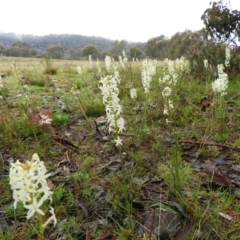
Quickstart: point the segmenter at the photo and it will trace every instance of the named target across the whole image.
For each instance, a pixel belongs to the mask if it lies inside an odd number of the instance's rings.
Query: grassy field
[[[224,96],[212,89],[213,75],[211,69],[206,69],[205,79],[192,79],[187,61],[183,59],[174,61],[166,60],[162,62],[147,60],[140,62],[115,61],[101,62],[88,62],[64,60],[16,58],[0,57],[0,72],[2,76],[0,84],[0,155],[1,159],[0,172],[0,239],[69,239],[79,240],[132,239],[240,239],[240,190],[240,139],[239,135],[240,79],[230,79]],[[9,183],[9,169],[18,160],[23,163],[31,160],[33,153],[37,153],[49,173],[47,183],[48,188],[52,191],[52,201],[47,200],[40,206],[45,215],[34,214],[31,218],[27,219],[28,210],[20,200],[15,210],[13,192]],[[57,223],[54,227],[51,222],[44,229],[44,238],[41,235],[41,225],[49,216],[49,205],[54,208]],[[33,204],[33,199],[41,197],[43,193],[31,192],[27,205]],[[39,173],[36,169],[34,175]]]

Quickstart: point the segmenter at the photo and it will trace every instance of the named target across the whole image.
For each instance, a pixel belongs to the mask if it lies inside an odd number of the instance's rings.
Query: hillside
[[[87,36],[72,34],[51,34],[42,36],[30,35],[18,35],[14,33],[4,33],[0,32],[0,45],[5,46],[3,47],[8,47],[12,44],[18,41],[21,41],[29,43],[31,47],[37,50],[37,51],[44,52],[49,45],[60,44],[64,49],[64,51],[68,51],[71,47],[77,50],[81,50],[85,45],[91,44],[96,46],[100,50],[109,50],[114,48],[116,41],[108,39],[101,37],[91,36]],[[133,45],[138,45],[141,49],[146,45],[143,43],[131,43],[124,40],[129,47]]]
[[[38,50],[44,51],[47,47],[49,45],[54,44],[58,44],[62,45],[65,50],[66,50],[72,47],[72,48],[79,49],[83,48],[84,45],[88,44],[92,44],[97,46],[98,48],[103,49],[109,49],[113,47],[114,45],[114,41],[105,38],[92,36],[94,37],[92,37],[72,34],[59,34],[61,35],[53,34],[43,36],[25,35],[17,35],[13,33],[0,33],[0,44],[5,45],[3,46],[8,46],[17,41],[23,41],[27,42],[34,48]]]

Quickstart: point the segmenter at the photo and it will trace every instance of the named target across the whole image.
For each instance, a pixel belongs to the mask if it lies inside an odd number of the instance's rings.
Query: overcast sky
[[[46,35],[51,33],[58,34],[79,34],[89,36],[99,36],[115,40],[122,40],[144,42],[151,38],[162,34],[168,37],[170,37],[177,32],[181,32],[187,29],[192,30],[199,30],[204,26],[201,17],[205,9],[209,7],[210,0],[1,0],[0,27],[0,32],[12,32],[20,34]],[[231,0],[232,9],[240,10],[240,0]]]

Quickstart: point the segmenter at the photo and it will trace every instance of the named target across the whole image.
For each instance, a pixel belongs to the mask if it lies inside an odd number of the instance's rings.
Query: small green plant
[[[84,239],[86,234],[81,230],[83,229],[82,224],[77,217],[74,217],[72,216],[67,219],[65,220],[67,221],[61,221],[63,222],[59,225],[64,229],[65,236],[66,234],[67,239],[71,240]],[[74,232],[73,230],[74,228]]]
[[[101,116],[105,113],[105,109],[103,104],[101,102],[97,101],[91,101],[87,102],[85,107],[86,115],[90,117],[97,117]]]
[[[26,217],[26,209],[25,209],[23,204],[21,203],[19,203],[16,208],[12,205],[6,205],[4,208],[5,213],[6,211],[7,216],[9,216],[13,218],[13,217],[17,217],[17,218],[22,220],[24,219],[25,221]]]
[[[66,124],[69,118],[69,114],[68,114],[61,112],[57,112],[53,114],[52,115],[52,121],[53,125],[60,126],[62,126]]]
[[[0,239],[8,240],[12,240],[13,238],[12,239],[12,234],[9,232],[7,232],[0,230]]]
[[[74,83],[75,87],[77,90],[81,90],[81,89],[83,85],[82,81],[78,80],[77,79]]]
[[[0,96],[4,99],[6,99],[9,93],[10,92],[8,88],[4,87],[1,88],[0,86]],[[1,81],[0,83],[1,85]]]
[[[235,144],[236,146],[240,146],[240,138],[239,138],[235,140]]]
[[[42,79],[33,79],[35,80],[31,80],[29,83],[29,85],[40,87],[44,87],[46,85],[46,81]]]
[[[44,74],[54,75],[57,74],[57,67],[56,69],[53,65],[54,63],[51,57],[50,56],[46,56],[45,58],[44,56],[44,61],[42,61],[43,66],[45,67],[44,72]]]
[[[193,171],[191,167],[188,163],[184,162],[181,157],[181,151],[179,147],[180,146],[175,146],[172,151],[172,155],[171,157],[170,164],[167,159],[161,163],[160,162],[159,168],[160,176],[164,178],[165,180],[169,185],[172,190],[173,191],[179,193],[181,189],[185,184],[189,182],[192,176]]]
[[[228,140],[229,136],[229,133],[216,133],[214,137],[214,140],[218,142],[220,142]]]
[[[44,74],[55,75],[57,74],[57,68],[53,67],[46,67],[44,70]]]

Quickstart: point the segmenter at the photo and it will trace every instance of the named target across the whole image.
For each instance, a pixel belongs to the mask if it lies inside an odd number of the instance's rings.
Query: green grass
[[[170,193],[174,193],[176,202],[184,207],[186,216],[192,221],[191,233],[187,239],[196,239],[200,233],[202,239],[237,239],[240,234],[238,228],[240,223],[239,204],[235,189],[230,190],[220,184],[214,185],[212,177],[204,172],[199,163],[204,164],[208,161],[220,157],[227,152],[231,161],[237,165],[240,161],[239,151],[217,145],[240,146],[240,140],[238,135],[240,100],[239,92],[240,82],[237,78],[229,82],[228,94],[222,98],[222,106],[216,104],[219,100],[211,89],[211,80],[192,80],[188,73],[177,70],[179,78],[177,83],[168,85],[172,88],[171,100],[174,106],[167,115],[162,113],[168,101],[162,97],[162,90],[169,84],[159,82],[167,68],[165,62],[159,62],[151,83],[149,93],[145,94],[142,84],[141,75],[142,67],[141,63],[126,63],[125,68],[120,65],[116,65],[120,75],[119,98],[123,108],[122,116],[125,120],[126,131],[119,135],[122,139],[123,145],[117,148],[114,143],[117,134],[109,133],[106,121],[98,122],[99,117],[105,117],[106,113],[99,87],[101,76],[113,75],[113,72],[108,73],[103,63],[99,63],[103,72],[99,73],[95,65],[90,70],[88,62],[64,60],[55,60],[49,64],[39,59],[21,59],[0,57],[0,72],[6,73],[7,77],[2,80],[3,88],[0,93],[3,97],[0,101],[0,145],[1,168],[0,189],[4,196],[0,197],[0,206],[9,225],[16,217],[19,224],[0,232],[0,239],[37,239],[37,223],[34,218],[26,221],[26,212],[20,204],[14,214],[12,194],[8,178],[10,163],[18,159],[22,161],[29,160],[29,156],[36,152],[45,163],[48,171],[53,173],[51,177],[53,196],[52,206],[54,207],[58,223],[57,227],[48,227],[44,234],[47,238],[61,228],[61,235],[69,239],[87,239],[88,235],[95,239],[101,239],[105,236],[114,239],[147,239],[137,235],[135,229],[138,223],[138,217],[144,211],[149,211],[153,208],[157,209],[162,201],[172,203],[169,199]],[[40,125],[39,119],[44,111],[49,111],[49,116],[52,120],[52,126]],[[205,112],[201,111],[201,99],[206,95],[211,103]],[[137,89],[137,99],[131,99],[130,95],[131,86]],[[21,82],[22,77],[29,78],[25,88]],[[221,213],[232,216],[232,220],[226,219],[218,214]],[[80,76],[77,72],[77,66],[81,66],[83,72]],[[48,67],[56,69],[56,72],[44,72]],[[185,139],[193,143],[184,143]],[[221,171],[225,174],[223,165]]]

